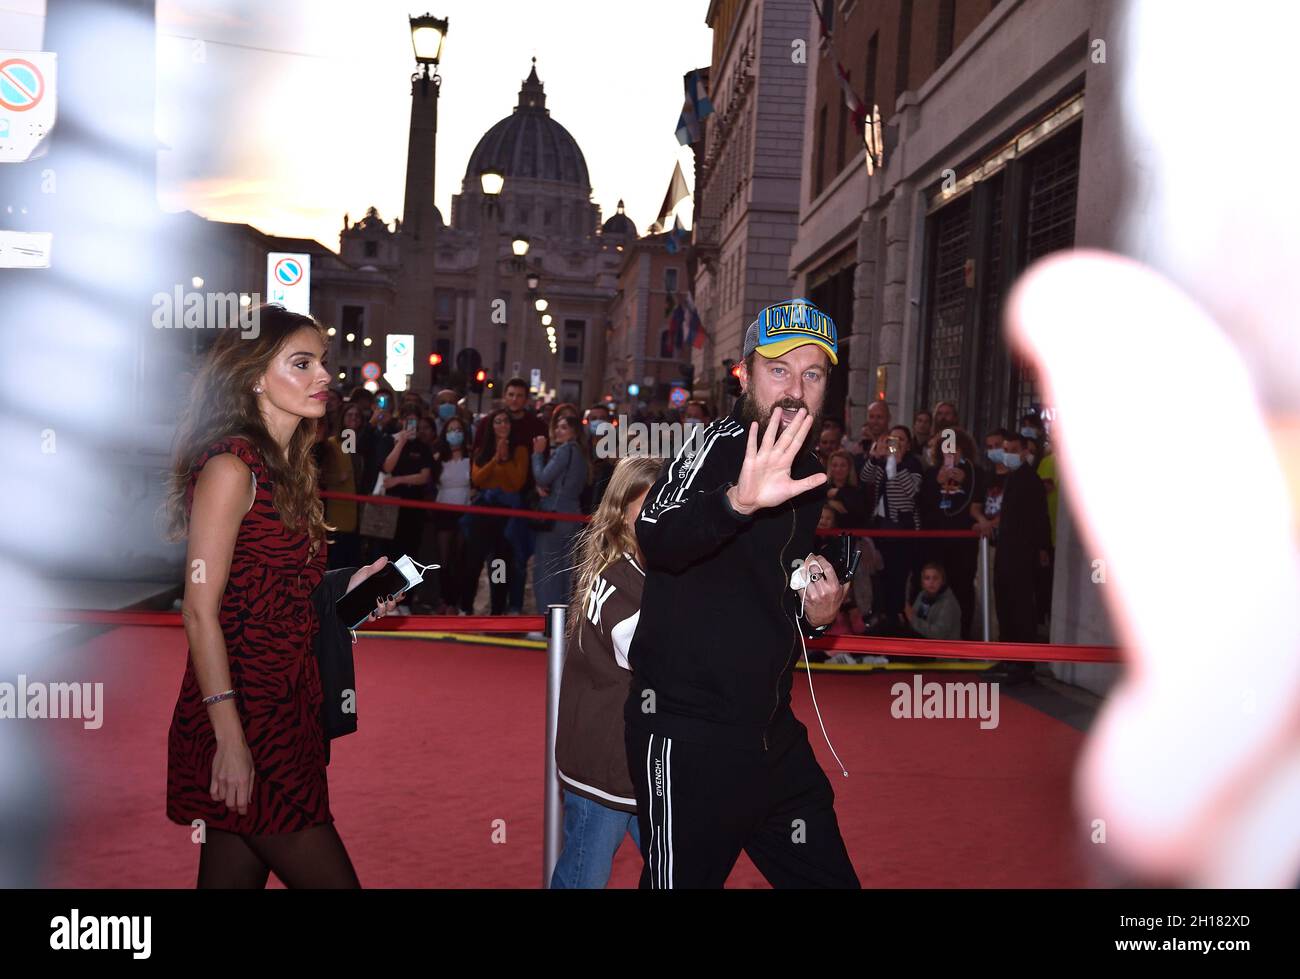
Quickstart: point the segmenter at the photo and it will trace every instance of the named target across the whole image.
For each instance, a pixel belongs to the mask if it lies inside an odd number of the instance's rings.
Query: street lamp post
[[[504,365],[500,362],[497,332],[493,330],[494,311],[494,291],[498,289],[497,264],[500,233],[500,208],[499,199],[505,184],[505,175],[497,168],[486,168],[479,173],[481,194],[477,296],[477,308],[471,323],[470,346],[483,349],[484,359],[494,364],[494,373],[500,374]],[[485,331],[479,336],[477,326],[481,323]]]
[[[438,100],[441,82],[438,69],[448,28],[448,20],[427,14],[409,17],[412,46],[417,68],[411,76],[411,106],[404,204],[401,233],[401,250],[397,302],[397,331],[418,337],[417,343],[432,342],[432,327],[427,312],[434,307],[435,236],[437,221],[434,200],[434,186]]]

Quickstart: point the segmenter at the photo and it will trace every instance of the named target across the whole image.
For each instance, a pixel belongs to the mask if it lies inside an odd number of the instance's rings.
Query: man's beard
[[[783,408],[789,408],[796,411],[801,408],[808,410],[813,420],[802,447],[813,451],[820,436],[821,424],[821,411],[814,413],[803,400],[790,397],[783,398],[761,410],[751,393],[745,395],[742,410],[742,420],[747,431],[751,422],[758,422],[758,440],[761,444],[774,414]]]

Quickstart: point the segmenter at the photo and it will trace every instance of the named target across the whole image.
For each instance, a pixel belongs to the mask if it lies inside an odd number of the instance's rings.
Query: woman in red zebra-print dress
[[[222,331],[195,383],[192,401],[179,427],[169,503],[174,535],[188,537],[184,616],[190,654],[168,736],[167,816],[174,822],[202,828],[198,880],[199,887],[263,887],[272,871],[289,887],[357,887],[359,882],[330,814],[320,713],[322,693],[312,642],[318,625],[311,596],[325,574],[326,533],[311,452],[317,418],[326,411],[325,335],[315,320],[268,305],[255,310],[257,330]],[[351,576],[351,588],[383,565],[383,559]]]

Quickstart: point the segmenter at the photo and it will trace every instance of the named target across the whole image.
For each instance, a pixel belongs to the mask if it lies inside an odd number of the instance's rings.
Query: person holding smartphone
[[[892,530],[920,530],[917,500],[923,477],[921,463],[911,452],[911,434],[905,426],[894,426],[873,445],[862,468],[860,479],[867,491],[873,527]],[[884,562],[881,580],[880,609],[884,617],[877,627],[886,634],[896,634],[904,631],[903,611],[909,574],[914,571],[916,549],[914,540],[893,537],[880,539],[879,550]],[[916,577],[919,585],[919,569]]]
[[[433,458],[429,447],[417,438],[420,415],[419,408],[410,405],[402,411],[401,426],[394,438],[393,445],[382,464],[385,494],[409,500],[422,500],[432,472]],[[392,562],[404,554],[414,555],[419,552],[427,510],[410,507],[401,507],[393,541],[387,542],[387,555]]]
[[[325,695],[314,643],[322,633],[340,628],[316,611],[322,589],[332,595],[345,576],[350,591],[384,567],[384,558],[367,567],[326,572],[329,528],[317,490],[312,448],[317,421],[325,414],[330,373],[324,364],[329,339],[316,320],[271,304],[258,309],[260,333],[251,339],[223,330],[195,381],[189,405],[178,426],[166,508],[171,539],[187,541],[183,621],[190,652],[167,737],[166,817],[182,827],[187,847],[196,824],[203,827],[197,882],[200,888],[262,888],[272,872],[288,887],[358,888],[358,878],[330,814],[322,711]],[[370,613],[376,617],[393,609],[387,602]]]

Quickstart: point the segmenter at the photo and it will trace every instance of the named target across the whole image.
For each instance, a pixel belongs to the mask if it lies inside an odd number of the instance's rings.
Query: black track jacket
[[[796,562],[814,550],[815,530],[826,491],[824,484],[779,506],[741,517],[724,497],[727,489],[738,480],[748,440],[740,399],[730,416],[719,418],[690,440],[650,489],[635,527],[647,572],[639,623],[628,654],[633,676],[624,718],[633,729],[689,741],[767,748],[774,734],[794,723],[789,708],[793,667],[802,650],[798,630],[809,636],[819,634],[799,618],[799,594],[788,587]],[[790,474],[797,479],[824,471],[812,449],[804,449],[796,457]]]

